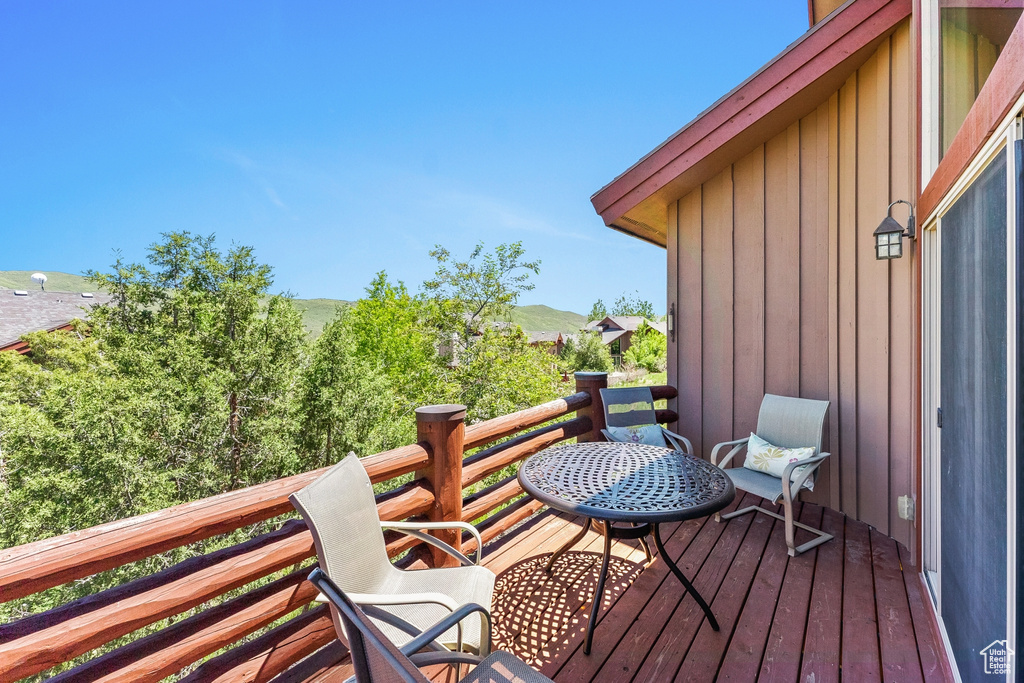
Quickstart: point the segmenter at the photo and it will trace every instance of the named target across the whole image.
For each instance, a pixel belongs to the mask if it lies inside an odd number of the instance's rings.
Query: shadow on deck
[[[938,642],[932,629],[920,580],[905,548],[866,525],[810,503],[796,511],[801,521],[834,534],[836,538],[798,557],[787,557],[783,523],[764,515],[746,515],[721,524],[709,518],[665,526],[666,548],[710,603],[722,629],[714,632],[697,605],[657,557],[648,567],[637,542],[617,540],[606,593],[591,655],[584,655],[582,643],[600,562],[600,536],[594,532],[558,561],[550,578],[542,571],[548,554],[580,529],[580,518],[546,511],[493,545],[485,562],[498,576],[494,599],[495,647],[512,651],[560,683],[588,681],[858,681],[930,681],[943,679]],[[749,495],[730,506],[764,503]]]

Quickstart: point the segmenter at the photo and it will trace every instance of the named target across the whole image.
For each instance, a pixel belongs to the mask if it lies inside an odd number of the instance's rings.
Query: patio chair
[[[653,397],[650,388],[646,387],[600,389],[607,428],[600,431],[609,441],[645,443],[652,445],[675,449],[693,455],[692,443],[686,438],[670,431],[657,423]]]
[[[426,683],[429,679],[416,667],[434,664],[452,664],[457,667],[466,662],[476,667],[462,683],[552,683],[548,678],[540,674],[512,654],[502,651],[496,651],[485,658],[478,655],[454,652],[421,651],[433,640],[456,625],[465,615],[476,611],[485,616],[488,611],[479,605],[466,605],[425,630],[399,649],[384,636],[368,616],[318,567],[309,576],[309,580],[326,598],[339,615],[348,637],[350,652],[355,671],[355,683]]]
[[[772,445],[785,449],[811,447],[815,449],[813,457],[787,464],[780,477],[745,467],[726,468],[734,457],[749,444],[749,437],[717,444],[712,451],[711,462],[726,470],[736,488],[753,493],[783,506],[784,516],[757,506],[752,506],[726,514],[716,514],[716,520],[728,519],[752,512],[760,511],[785,522],[788,553],[791,558],[830,539],[832,535],[795,521],[793,513],[793,503],[803,488],[812,488],[820,465],[830,454],[822,451],[824,424],[829,402],[765,394],[761,405],[755,434]],[[795,526],[815,534],[815,538],[799,546],[795,546]],[[719,461],[721,449],[732,446],[731,450]],[[794,475],[798,467],[803,469]]]
[[[479,565],[483,547],[479,532],[466,522],[384,522],[379,519],[371,481],[358,458],[351,453],[324,475],[289,498],[304,519],[312,534],[321,569],[358,604],[377,606],[372,615],[388,638],[400,646],[443,618],[456,613],[466,604],[483,605],[486,611],[490,608],[495,577],[491,571]],[[394,566],[388,558],[383,531],[387,527],[420,539],[456,557],[463,566],[412,571],[405,571]],[[485,614],[468,613],[435,639],[449,649],[487,654],[490,646],[490,620]],[[423,530],[452,528],[469,531],[477,539],[476,563],[442,541],[427,534]],[[346,640],[336,608],[331,609],[339,639]]]

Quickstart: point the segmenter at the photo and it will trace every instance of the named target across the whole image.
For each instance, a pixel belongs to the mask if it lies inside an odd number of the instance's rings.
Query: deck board
[[[515,652],[558,683],[694,681],[883,681],[951,681],[949,668],[929,617],[928,597],[905,548],[862,523],[816,505],[806,503],[795,510],[800,520],[834,534],[836,538],[794,559],[786,554],[783,523],[765,515],[746,515],[718,524],[711,517],[664,526],[666,549],[712,606],[722,630],[714,633],[699,607],[657,557],[649,566],[637,541],[615,541],[607,594],[602,601],[592,655],[583,654],[583,639],[596,585],[602,540],[595,530],[558,561],[550,578],[542,570],[550,553],[579,530],[582,519],[545,510],[487,548],[483,563],[497,573],[494,605],[495,646]],[[315,678],[323,682],[339,680],[352,669],[341,664]],[[757,503],[772,510],[771,503],[747,496],[737,497],[729,509]],[[435,681],[455,681],[450,670],[429,671]]]

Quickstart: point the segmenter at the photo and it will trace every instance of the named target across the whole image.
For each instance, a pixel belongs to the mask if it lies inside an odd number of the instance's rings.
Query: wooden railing
[[[191,668],[184,681],[267,681],[286,671],[282,680],[301,681],[346,656],[324,606],[310,607],[316,592],[305,580],[315,553],[311,537],[302,520],[286,519],[274,530],[238,544],[186,560],[156,573],[0,627],[0,681],[15,681],[40,674],[141,629],[198,608],[198,612],[57,675],[56,681],[158,681]],[[381,520],[420,518],[475,521],[485,544],[538,511],[541,504],[525,496],[507,505],[523,493],[514,475],[464,497],[465,490],[536,452],[567,439],[598,440],[604,423],[599,391],[608,378],[602,373],[577,373],[575,395],[467,427],[462,406],[429,406],[417,410],[418,443],[361,459],[375,484],[415,472],[414,479],[376,498]],[[0,602],[7,602],[293,512],[288,496],[322,475],[325,468],[116,522],[0,551]],[[427,552],[425,545],[407,536],[387,535],[387,550],[392,557],[412,549],[405,562],[446,563],[452,558]],[[288,574],[225,600],[221,596],[290,568]],[[475,551],[475,538],[454,534],[444,539],[467,552]],[[672,398],[677,394],[672,387],[654,387],[655,399]],[[465,457],[464,453],[509,437],[514,437]],[[675,421],[672,411],[658,411],[661,421]],[[575,412],[574,418],[542,426]]]

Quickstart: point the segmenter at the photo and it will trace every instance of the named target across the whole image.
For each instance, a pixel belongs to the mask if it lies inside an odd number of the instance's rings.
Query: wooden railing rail
[[[179,547],[238,529],[293,511],[287,497],[322,475],[325,468],[250,487],[143,515],[0,551],[0,599],[6,602]],[[423,467],[429,463],[430,454],[418,444],[370,456],[362,460],[375,483],[389,480]]]
[[[185,612],[260,579],[294,566],[291,573],[199,612],[56,676],[56,681],[160,681],[225,648],[231,648],[195,668],[184,681],[266,680],[287,671],[284,681],[304,681],[303,671],[320,671],[348,653],[336,639],[329,613],[323,606],[308,609],[316,591],[304,579],[315,553],[310,534],[301,520],[292,519],[271,532],[230,547],[184,561],[162,571],[0,627],[0,682],[35,675],[144,627]],[[598,389],[607,384],[605,375],[583,372],[577,376],[577,394],[467,427],[462,406],[434,406],[418,410],[418,443],[361,459],[374,484],[415,472],[414,480],[378,497],[378,514],[383,519],[474,519],[486,544],[543,508],[538,502],[525,496],[514,473],[476,491],[480,483],[540,450],[569,439],[599,440],[604,417]],[[8,601],[291,512],[287,497],[318,477],[326,470],[318,470],[0,552],[0,600]],[[386,538],[389,556],[416,549],[406,560],[439,565],[445,560],[427,550],[417,539],[389,533]],[[448,533],[445,539],[468,554],[478,549],[472,534]],[[677,392],[672,387],[653,387],[655,399],[673,398]],[[291,614],[297,615],[253,639],[240,641]],[[674,421],[673,411],[658,411],[659,420]],[[465,458],[466,452],[512,437]],[[288,667],[314,653],[291,673]]]

